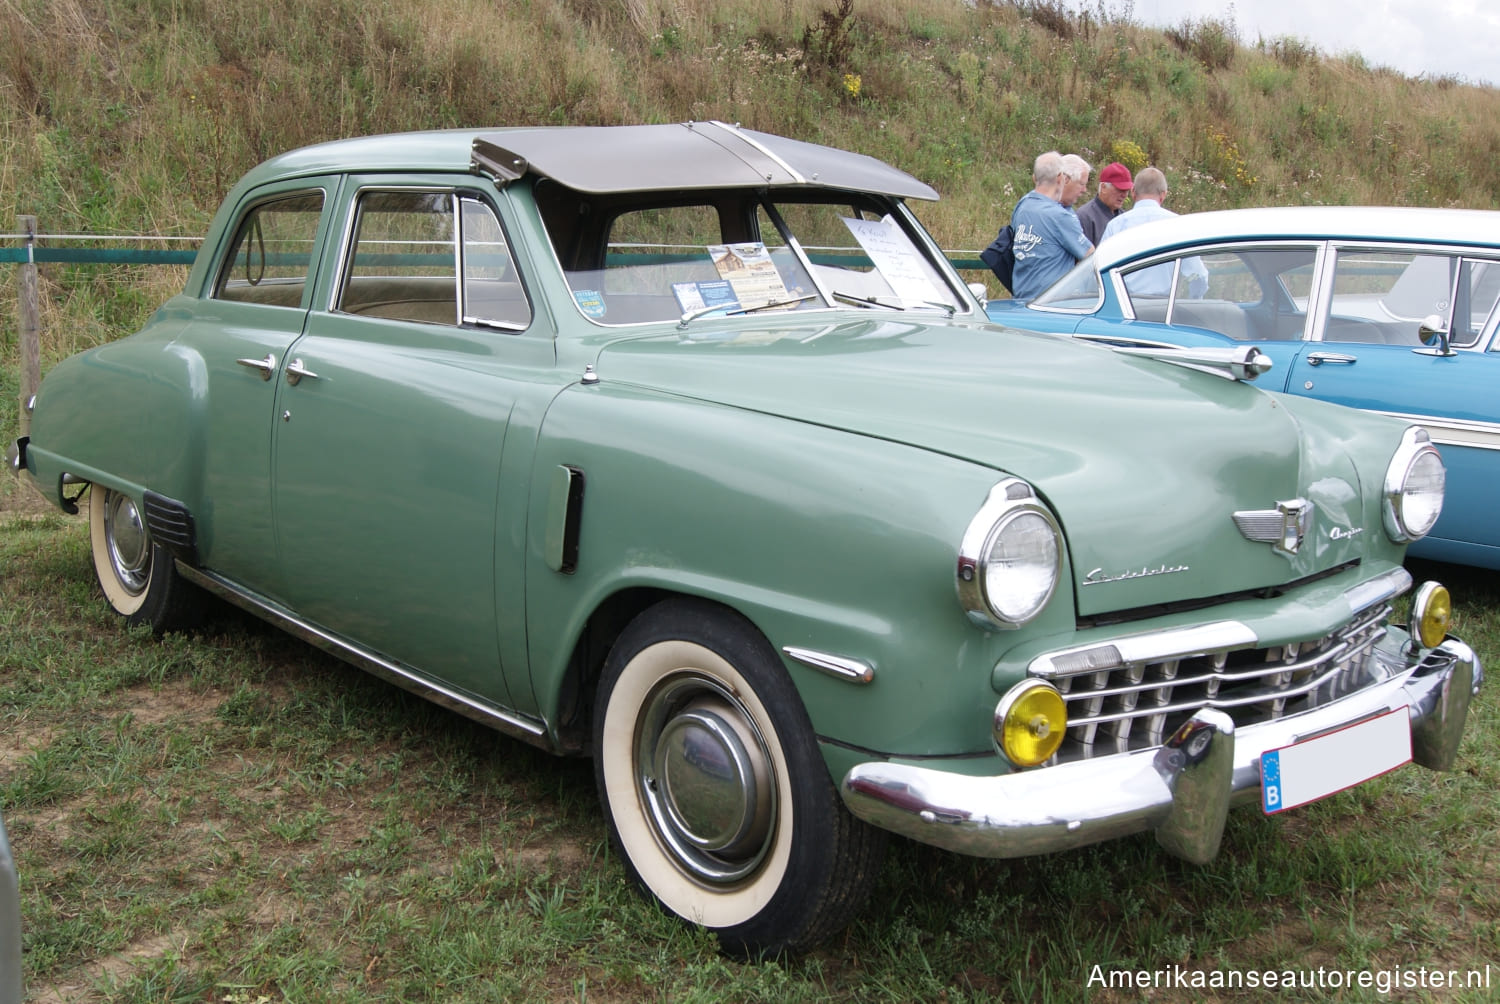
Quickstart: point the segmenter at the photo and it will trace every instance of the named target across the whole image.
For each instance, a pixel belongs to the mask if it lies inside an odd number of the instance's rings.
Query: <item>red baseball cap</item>
[[[1107,183],[1118,189],[1127,191],[1133,189],[1133,182],[1130,170],[1119,162],[1112,162],[1102,169],[1099,176],[1099,182]]]

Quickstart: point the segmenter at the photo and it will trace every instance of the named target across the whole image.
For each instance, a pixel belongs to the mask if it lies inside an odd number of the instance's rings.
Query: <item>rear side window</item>
[[[1306,312],[1317,255],[1316,247],[1281,247],[1213,250],[1160,263],[1126,274],[1126,284],[1136,318],[1207,329],[1237,341],[1300,340],[1306,328]]]
[[[1478,339],[1500,293],[1500,284],[1492,263],[1445,254],[1343,249],[1339,250],[1323,340],[1333,341],[1420,346],[1419,328],[1435,319],[1436,327],[1448,329],[1453,345],[1473,345]]]
[[[509,330],[523,330],[530,322],[531,308],[519,281],[504,231],[491,206],[476,198],[447,192],[363,192],[357,203],[353,240],[335,309],[343,313],[432,324],[456,325],[463,323]]]
[[[218,299],[298,308],[303,304],[325,194],[320,190],[257,204],[247,213],[239,225],[229,254],[220,270],[213,294]]]

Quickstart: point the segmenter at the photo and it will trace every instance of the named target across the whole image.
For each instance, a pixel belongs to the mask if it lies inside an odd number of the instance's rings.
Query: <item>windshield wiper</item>
[[[702,307],[682,314],[679,320],[678,329],[685,329],[691,321],[714,313],[723,316],[735,316],[780,307],[793,306],[811,300],[818,299],[817,293],[781,301],[774,301],[750,307],[742,307],[730,310],[724,308],[728,305],[722,304]]]
[[[743,307],[725,312],[726,316],[730,316],[753,313],[774,308],[791,306],[819,298],[816,293],[780,301],[773,301],[749,307]]]
[[[888,303],[873,297],[860,297],[834,290],[832,294],[835,299],[854,305],[869,308],[880,308],[898,311],[906,311],[906,307],[896,304]]]

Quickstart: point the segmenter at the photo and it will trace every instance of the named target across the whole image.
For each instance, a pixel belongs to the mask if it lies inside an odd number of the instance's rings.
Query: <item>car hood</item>
[[[1176,365],[1123,356],[1106,347],[964,321],[931,324],[882,316],[859,321],[802,322],[746,330],[733,322],[699,323],[668,335],[639,335],[614,341],[601,349],[595,365],[602,381],[622,382],[902,443],[981,464],[1030,482],[1056,513],[1067,539],[1078,613],[1090,615],[1219,596],[1293,582],[1360,557],[1361,535],[1378,532],[1379,514],[1366,512],[1355,465],[1339,436],[1360,433],[1358,423],[1309,431],[1280,397],[1243,383]],[[1315,529],[1295,555],[1243,537],[1233,517],[1239,511],[1276,512],[1278,502],[1301,497],[1315,502]]]

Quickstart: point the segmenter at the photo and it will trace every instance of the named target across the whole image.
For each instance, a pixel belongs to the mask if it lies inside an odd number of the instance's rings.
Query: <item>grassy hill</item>
[[[956,0],[532,0],[259,0],[251,5],[188,0],[0,0],[0,228],[20,212],[38,215],[47,231],[200,233],[225,190],[249,165],[287,148],[346,135],[433,127],[719,119],[880,156],[937,186],[945,201],[923,214],[945,247],[981,247],[1028,183],[1031,159],[1045,148],[1079,152],[1099,166],[1111,159],[1166,168],[1179,210],[1272,204],[1339,203],[1493,206],[1500,188],[1500,92],[1447,79],[1416,80],[1348,58],[1326,58],[1296,38],[1241,40],[1232,21],[1191,21],[1165,32],[1134,24],[1128,3],[1075,13],[1047,0],[960,3]]]

